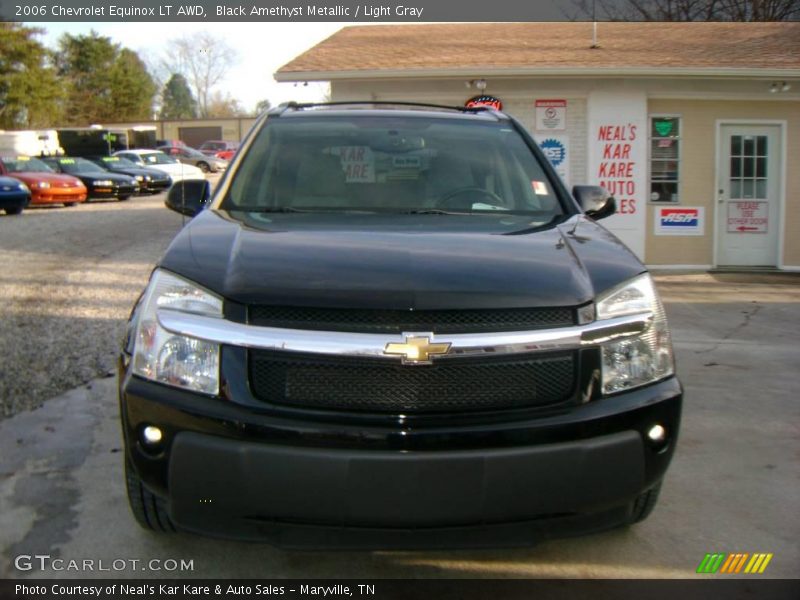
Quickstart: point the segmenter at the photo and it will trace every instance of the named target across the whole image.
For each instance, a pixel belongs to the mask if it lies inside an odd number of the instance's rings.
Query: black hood
[[[109,180],[119,183],[130,183],[132,178],[131,176],[113,172],[106,172],[102,173],[94,172],[77,172],[72,175],[86,181]]]
[[[160,263],[163,267],[196,282],[230,300],[246,304],[293,305],[388,309],[446,309],[575,306],[591,301],[596,294],[644,271],[644,267],[626,247],[607,231],[582,215],[543,226],[518,215],[457,216],[445,215],[259,214],[208,210],[197,216],[178,234]]]

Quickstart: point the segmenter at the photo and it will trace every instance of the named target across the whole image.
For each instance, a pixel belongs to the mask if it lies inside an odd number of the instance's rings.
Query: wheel
[[[8,207],[4,209],[6,214],[9,215],[18,215],[23,212],[23,207],[19,206],[17,207]]]
[[[197,163],[197,167],[204,173],[209,173],[210,171],[210,167],[207,163],[203,162]]]
[[[123,196],[119,196],[118,199],[120,201],[124,201],[128,200],[131,196],[132,195],[121,195]]]
[[[471,210],[472,206],[476,201],[475,198],[479,196],[489,200],[494,205],[502,206],[506,203],[498,196],[489,190],[483,188],[471,186],[457,189],[444,195],[435,205],[440,208],[447,208],[467,210]],[[467,197],[459,201],[460,196],[465,196]],[[468,195],[472,195],[471,200]],[[467,199],[467,203],[463,202]]]
[[[77,204],[74,202],[67,202],[63,203],[63,206],[68,208],[71,207],[73,207]]]
[[[632,507],[631,515],[628,522],[629,525],[635,524],[644,521],[651,513],[655,507],[657,502],[662,483],[660,480],[658,483],[638,496],[634,501]]]
[[[140,479],[126,461],[125,468],[125,473],[127,488],[127,494],[130,508],[138,524],[145,529],[163,533],[171,533],[177,531],[167,512],[165,501],[152,493],[145,488]]]

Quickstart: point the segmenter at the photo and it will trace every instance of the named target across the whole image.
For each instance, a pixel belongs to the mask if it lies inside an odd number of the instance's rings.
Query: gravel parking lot
[[[70,208],[50,207],[27,209],[21,216],[0,217],[0,248],[4,263],[0,275],[0,387],[0,415],[7,417],[21,410],[37,406],[47,399],[110,371],[113,367],[123,324],[154,263],[181,225],[181,216],[164,208],[164,194],[132,198],[127,201],[93,201]]]
[[[256,577],[467,577],[691,577],[706,552],[772,552],[775,556],[765,577],[798,577],[800,526],[800,407],[796,400],[800,354],[797,338],[800,315],[800,275],[660,274],[657,278],[671,320],[680,376],[686,388],[683,422],[676,455],[655,513],[640,526],[580,538],[550,541],[527,549],[447,552],[285,552],[260,544],[243,544],[184,535],[161,537],[139,530],[128,511],[122,478],[121,447],[114,379],[102,377],[113,368],[123,324],[154,263],[181,225],[181,217],[163,208],[163,195],[70,208],[30,209],[18,217],[0,217],[0,242],[5,262],[0,278],[0,399],[5,420],[0,421],[0,577]],[[136,568],[110,573],[14,570],[13,559],[20,554],[46,554],[67,559],[194,559],[193,572],[139,572]]]

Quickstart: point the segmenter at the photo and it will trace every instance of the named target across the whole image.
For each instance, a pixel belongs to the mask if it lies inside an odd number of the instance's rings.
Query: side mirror
[[[184,180],[174,184],[169,191],[165,203],[166,207],[179,213],[185,215],[192,217],[202,211],[207,205],[211,196],[211,191],[209,182],[205,180]]]
[[[616,212],[616,200],[603,187],[595,186],[575,185],[572,191],[574,197],[577,201],[585,214],[595,220],[602,219],[612,215]]]

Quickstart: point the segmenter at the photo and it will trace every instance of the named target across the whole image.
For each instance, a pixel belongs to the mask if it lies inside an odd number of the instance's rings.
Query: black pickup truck
[[[135,518],[145,528],[268,541],[287,547],[459,547],[528,544],[549,536],[586,533],[642,521],[652,510],[676,444],[682,400],[664,310],[646,268],[616,237],[594,221],[614,213],[614,200],[601,188],[577,185],[570,194],[525,129],[514,118],[495,110],[386,103],[289,104],[270,111],[258,121],[212,195],[207,181],[178,182],[168,194],[167,206],[193,216],[166,251],[132,312],[119,365],[119,389],[128,495]]]

